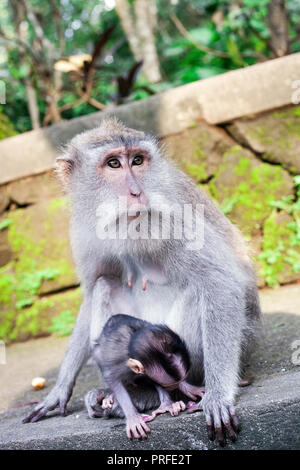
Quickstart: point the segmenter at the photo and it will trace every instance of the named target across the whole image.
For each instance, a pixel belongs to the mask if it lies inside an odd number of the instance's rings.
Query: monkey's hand
[[[240,425],[236,415],[234,405],[230,402],[210,397],[206,394],[200,402],[189,408],[188,413],[191,413],[199,411],[204,411],[209,439],[213,441],[215,437],[223,448],[226,444],[226,435],[227,433],[232,442],[235,442],[240,429]]]
[[[162,403],[159,408],[152,412],[151,416],[153,420],[157,415],[162,414],[168,412],[173,416],[178,416],[180,412],[185,410],[186,406],[183,401],[177,401],[179,402],[174,402]]]
[[[202,398],[204,395],[205,391],[205,387],[200,386],[196,386],[188,383],[184,381],[180,383],[178,388],[181,389],[179,390],[194,401],[196,401],[198,397]]]
[[[139,439],[144,438],[144,439],[148,438],[147,433],[150,433],[150,429],[146,423],[145,420],[145,416],[139,415],[136,415],[126,418],[126,433],[128,438],[132,440],[132,436],[135,438]]]
[[[54,387],[43,401],[36,406],[33,412],[23,419],[23,423],[35,422],[39,420],[44,416],[50,411],[58,407],[60,408],[60,414],[65,417],[67,413],[67,404],[71,396],[72,392],[72,388],[68,388],[55,385]]]

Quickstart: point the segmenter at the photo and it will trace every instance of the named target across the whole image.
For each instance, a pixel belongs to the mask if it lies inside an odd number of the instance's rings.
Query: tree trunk
[[[31,80],[30,76],[25,78],[25,86],[27,97],[27,104],[32,126],[33,129],[37,129],[41,127],[40,124],[40,118],[37,99],[36,96],[36,92]],[[24,22],[25,16],[25,11],[24,6],[21,1],[15,0],[10,1],[12,7],[13,15],[13,19],[15,24],[15,28],[18,39],[26,43],[27,41],[27,30],[26,25],[28,25]],[[20,67],[26,63],[26,58],[24,50],[20,44],[19,46]]]
[[[121,22],[124,31],[126,35],[132,52],[137,62],[138,61],[143,60],[144,61],[142,70],[147,79],[152,83],[160,82],[161,78],[159,62],[155,45],[155,41],[154,30],[156,26],[156,7],[152,0],[134,0],[134,9],[132,12],[128,0],[116,0],[116,10]]]
[[[281,57],[289,53],[289,42],[288,21],[287,14],[285,6],[285,0],[270,0],[267,6],[268,14],[268,24],[271,36],[270,41],[270,45],[273,57]]]

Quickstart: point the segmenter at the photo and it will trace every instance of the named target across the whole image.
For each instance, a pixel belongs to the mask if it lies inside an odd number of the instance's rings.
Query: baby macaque
[[[185,380],[190,367],[190,359],[186,346],[177,334],[164,324],[155,325],[143,320],[126,315],[119,314],[111,317],[106,323],[98,340],[93,348],[93,357],[100,368],[104,379],[110,391],[98,390],[93,390],[86,395],[85,401],[90,417],[99,417],[104,415],[125,416],[126,422],[126,431],[128,438],[146,438],[150,430],[146,422],[152,420],[159,414],[168,412],[175,417],[187,407],[182,400],[176,401],[172,400],[170,392],[178,390],[188,397],[195,401],[204,394],[204,387],[199,387],[189,384]],[[157,394],[159,407],[149,415],[143,415],[139,413],[147,408],[145,396],[151,392],[153,401],[153,394]],[[137,395],[139,389],[142,396],[140,402],[144,404],[139,406]],[[135,400],[134,404],[129,392],[134,389]]]

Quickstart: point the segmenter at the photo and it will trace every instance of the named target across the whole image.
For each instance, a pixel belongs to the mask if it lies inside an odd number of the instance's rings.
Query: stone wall
[[[138,115],[145,129],[153,131],[158,112],[165,114],[165,119],[157,131],[169,155],[205,191],[211,196],[224,212],[242,231],[249,244],[257,272],[258,286],[276,285],[300,280],[300,202],[299,178],[295,176],[300,173],[300,106],[289,105],[288,94],[280,91],[281,100],[278,107],[278,95],[273,110],[269,99],[263,107],[262,100],[257,102],[257,109],[247,97],[250,87],[240,85],[239,100],[243,95],[245,115],[236,119],[236,111],[229,113],[229,102],[224,98],[224,119],[220,110],[216,124],[208,123],[197,107],[191,89],[211,87],[210,80],[221,80],[225,83],[236,80],[236,71],[173,90],[167,95],[172,98],[169,108],[158,104],[167,102],[164,94],[130,105],[121,106],[110,112],[122,117],[124,121],[133,125]],[[51,170],[53,159],[58,150],[52,147],[56,134],[58,144],[67,140],[76,132],[97,124],[106,113],[96,113],[87,126],[83,120],[50,127],[45,141],[45,131],[35,131],[0,141],[0,163],[1,167],[0,208],[0,338],[6,342],[26,339],[55,332],[66,335],[70,332],[80,304],[80,293],[70,250],[68,236],[68,207],[60,187]],[[44,142],[49,142],[49,153],[37,146],[37,172],[32,168],[35,152],[34,143],[39,141],[43,132]],[[174,103],[184,102],[184,117],[174,115]],[[265,68],[265,82],[270,76],[270,68],[278,66],[278,60],[268,62]],[[261,65],[258,77],[264,76]],[[247,72],[253,75],[253,67],[249,67]],[[298,63],[300,69],[299,54],[296,54]],[[287,69],[291,61],[287,58]],[[171,127],[171,122],[179,123]]]

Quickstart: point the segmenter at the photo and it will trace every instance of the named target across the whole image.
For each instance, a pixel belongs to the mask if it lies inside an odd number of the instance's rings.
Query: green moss
[[[198,182],[200,182],[206,180],[208,177],[208,175],[206,171],[206,165],[204,164],[195,165],[187,164],[186,167],[187,173],[191,176]]]
[[[65,336],[70,335],[72,331],[76,320],[76,316],[70,310],[66,310],[52,320],[52,324],[50,325],[49,330],[52,333],[56,333],[60,336]]]
[[[229,152],[224,153],[223,161],[215,178],[210,181],[209,186],[210,191],[213,197],[219,201],[221,208],[229,217],[232,221],[239,224],[246,234],[253,232],[259,229],[262,222],[271,213],[270,202],[274,200],[286,183],[283,176],[283,170],[278,166],[274,166],[267,163],[253,164],[254,160],[249,158],[245,150],[238,146],[234,146]]]
[[[0,110],[0,140],[3,139],[13,136],[18,134],[14,128],[8,117]]]
[[[76,281],[73,265],[70,261],[68,236],[61,235],[61,229],[65,234],[66,226],[61,222],[65,219],[64,208],[67,202],[62,197],[49,203],[24,210],[10,211],[10,223],[6,225],[8,232],[8,239],[13,252],[13,260],[4,272],[0,271],[0,300],[1,304],[0,319],[0,337],[7,342],[16,339],[22,339],[43,334],[49,334],[50,319],[53,314],[50,300],[41,302],[40,296],[41,292],[46,292],[70,285],[74,285]],[[69,309],[70,305],[66,304],[60,311]],[[56,233],[60,233],[59,238]]]
[[[258,125],[253,125],[249,128],[248,132],[250,136],[258,141],[262,144],[264,145],[268,145],[273,143],[273,139],[269,134],[268,130]]]
[[[264,223],[263,232],[262,252],[258,258],[261,264],[260,275],[266,279],[266,283],[270,286],[275,286],[283,281],[285,272],[287,271],[300,272],[300,254],[299,249],[293,249],[291,246],[295,238],[294,230],[290,225],[284,221],[280,222],[277,221],[278,213],[274,210]]]
[[[54,332],[53,325],[56,325],[56,332],[60,333],[69,334],[73,326],[81,301],[81,293],[80,289],[75,289],[63,293],[41,298],[36,298],[33,305],[23,305],[23,309],[1,312],[0,331],[0,338],[7,343],[17,340],[25,340],[32,337],[36,337],[48,335]],[[70,317],[68,323],[64,313],[67,308],[70,313]],[[68,325],[68,330],[65,329]]]
[[[66,198],[62,197],[63,198],[58,198],[52,199],[48,205],[47,210],[50,215],[51,215],[61,209],[67,207],[67,202]]]
[[[241,157],[238,162],[238,164],[234,169],[234,173],[239,176],[244,176],[247,172],[248,171],[251,164],[249,159],[244,157]]]
[[[0,223],[0,231],[5,230],[12,222],[12,220],[8,218],[3,220]]]

